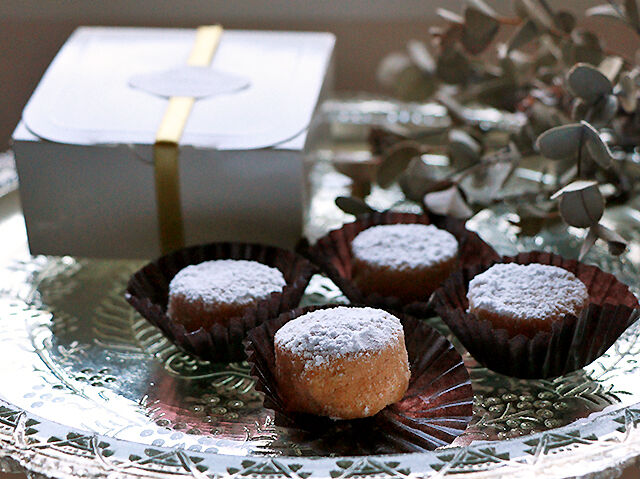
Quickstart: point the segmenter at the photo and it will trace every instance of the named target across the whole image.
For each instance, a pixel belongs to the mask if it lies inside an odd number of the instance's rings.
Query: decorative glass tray
[[[468,430],[449,447],[423,453],[363,456],[348,443],[317,441],[296,430],[274,426],[272,412],[263,408],[245,364],[210,364],[182,354],[127,304],[122,295],[129,276],[142,262],[82,260],[66,257],[30,257],[26,252],[26,239],[15,192],[0,200],[0,245],[11,245],[12,251],[0,260],[0,452],[0,465],[5,470],[21,470],[63,479],[70,476],[133,477],[165,476],[286,478],[327,477],[436,477],[464,473],[464,477],[581,476],[597,472],[614,477],[640,453],[640,383],[637,379],[640,362],[640,324],[633,325],[604,356],[584,369],[554,380],[518,380],[499,375],[478,366],[468,354],[463,355],[471,373],[475,393],[474,416]],[[552,250],[575,257],[580,241],[572,232],[545,231],[533,238],[517,238],[504,210],[485,210],[468,223],[502,254],[535,248]],[[334,206],[333,199],[348,187],[348,180],[322,161],[314,166],[314,191],[307,233],[312,239],[349,219]],[[640,240],[637,235],[640,214],[633,208],[610,211],[606,221],[616,224],[622,234],[633,239],[629,252],[619,259],[613,259],[596,246],[587,259],[616,274],[637,293]],[[347,301],[328,279],[316,274],[305,293],[304,305]],[[373,204],[393,204],[398,192],[374,190],[370,198]],[[430,318],[430,323],[447,333],[439,318]]]

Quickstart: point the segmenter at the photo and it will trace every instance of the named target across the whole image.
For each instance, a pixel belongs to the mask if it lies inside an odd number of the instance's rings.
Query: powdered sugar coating
[[[470,310],[482,310],[492,313],[517,319],[532,319],[543,320],[568,314],[578,314],[588,297],[587,288],[574,274],[560,267],[538,264],[523,265],[512,263],[499,263],[470,280],[467,296]]]
[[[208,261],[195,265],[190,265],[178,272],[169,285],[170,296],[179,295],[190,301],[202,301],[205,306],[223,303],[248,304],[258,300],[265,299],[272,293],[282,291],[286,283],[282,273],[277,269],[255,261],[226,259]]]
[[[394,224],[392,225],[381,225],[368,228],[357,235],[352,242],[351,248],[355,257],[360,260],[376,266],[389,267],[400,270],[406,269],[429,268],[435,265],[453,259],[458,253],[458,244],[456,238],[451,234],[432,225],[414,224]]]
[[[398,318],[384,311],[372,308],[338,307],[334,308],[317,310],[303,315],[287,323],[276,333],[274,341],[277,348],[285,350],[306,361],[309,366],[320,366],[333,358],[341,358],[347,356],[357,357],[374,353],[397,343],[400,337],[404,344],[404,334],[402,326]]]

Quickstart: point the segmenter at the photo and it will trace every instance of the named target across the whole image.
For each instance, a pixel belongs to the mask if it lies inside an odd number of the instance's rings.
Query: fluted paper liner
[[[265,393],[264,406],[276,411],[276,424],[300,429],[312,436],[336,437],[337,433],[349,435],[350,441],[358,441],[357,448],[364,452],[403,452],[431,450],[449,444],[464,431],[472,416],[473,395],[470,378],[460,355],[446,338],[422,321],[406,315],[397,314],[403,324],[411,374],[408,390],[400,401],[385,408],[373,417],[353,420],[334,420],[324,417],[287,411],[285,403],[275,378],[275,360],[274,337],[278,329],[291,320],[311,311],[345,305],[328,305],[295,309],[263,324],[249,332],[245,344],[252,375],[257,378],[256,389]]]
[[[182,249],[161,257],[143,267],[130,278],[125,295],[127,301],[143,316],[154,325],[158,327],[169,340],[184,351],[209,361],[219,362],[240,361],[246,359],[242,343],[248,331],[265,321],[276,317],[283,312],[297,307],[315,268],[308,260],[290,251],[265,245],[240,243],[211,243]],[[167,314],[169,283],[178,272],[187,266],[218,259],[251,260],[279,269],[284,277],[286,284],[281,292],[275,292],[246,311],[240,316],[230,319],[227,327],[216,323],[208,330],[201,328],[196,331],[190,332],[181,324],[174,322]]]
[[[570,315],[553,322],[551,332],[539,331],[533,338],[523,334],[511,334],[504,329],[495,328],[489,320],[480,320],[474,315],[467,312],[468,306],[467,293],[470,280],[497,262],[464,268],[453,274],[433,296],[433,303],[437,312],[468,351],[479,363],[499,373],[520,378],[545,378],[556,377],[584,367],[602,355],[639,316],[638,301],[628,288],[613,275],[605,272],[594,266],[567,259],[555,254],[534,251],[504,258],[498,262],[525,264],[537,263],[561,267],[575,274],[587,287],[589,298],[588,304],[578,317]]]
[[[459,248],[458,257],[460,267],[486,263],[499,259],[499,256],[492,247],[482,240],[477,234],[466,229],[464,221],[445,216],[391,212],[374,213],[360,217],[357,221],[343,225],[340,229],[334,230],[323,237],[309,250],[312,259],[342,291],[352,303],[363,304],[391,311],[401,312],[420,317],[426,317],[432,313],[428,300],[406,303],[399,298],[391,296],[382,296],[376,293],[366,294],[361,291],[352,280],[352,267],[353,257],[351,247],[352,241],[359,233],[372,226],[394,224],[432,224],[451,233],[457,239]]]

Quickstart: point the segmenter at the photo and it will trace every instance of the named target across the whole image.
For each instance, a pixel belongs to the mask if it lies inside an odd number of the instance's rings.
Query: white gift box
[[[150,258],[160,254],[153,154],[155,135],[171,95],[196,97],[179,144],[179,186],[186,245],[217,241],[257,242],[290,247],[301,237],[306,198],[306,171],[304,155],[313,142],[315,108],[330,85],[334,35],[325,33],[225,31],[210,66],[202,68],[185,67],[195,40],[195,30],[85,27],[77,30],[58,53],[28,103],[13,137],[22,204],[32,253],[99,257]]]

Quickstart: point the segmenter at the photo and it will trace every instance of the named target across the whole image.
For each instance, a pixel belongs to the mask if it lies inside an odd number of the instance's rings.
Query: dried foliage
[[[514,0],[515,17],[503,15],[482,0],[467,0],[462,13],[442,9],[436,11],[444,24],[431,29],[428,41],[411,41],[404,52],[393,53],[381,61],[378,78],[399,99],[416,102],[437,101],[447,108],[453,123],[449,130],[434,137],[418,128],[386,130],[375,128],[370,137],[373,154],[381,158],[375,181],[384,189],[398,182],[408,199],[435,213],[467,218],[495,202],[503,202],[513,207],[522,234],[536,234],[547,222],[561,220],[574,227],[588,229],[580,255],[584,256],[598,239],[605,241],[612,255],[620,255],[626,247],[623,238],[600,223],[607,204],[624,202],[633,197],[637,181],[627,163],[628,153],[640,143],[640,49],[634,60],[610,51],[596,33],[583,29],[572,13],[556,9],[546,0]],[[520,194],[506,193],[507,186],[520,162],[537,158],[554,180],[541,183],[539,190]],[[609,1],[605,4],[586,10],[586,16],[604,16],[625,24],[640,36],[639,0]],[[370,209],[364,201],[341,198],[337,203],[346,211],[357,214]],[[448,166],[444,169],[431,165],[428,158],[434,154],[448,156]],[[497,37],[508,39],[503,43],[496,42]]]

